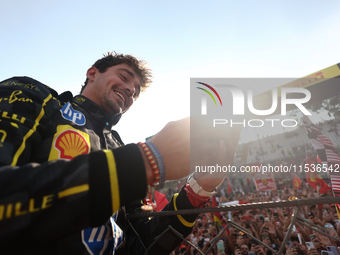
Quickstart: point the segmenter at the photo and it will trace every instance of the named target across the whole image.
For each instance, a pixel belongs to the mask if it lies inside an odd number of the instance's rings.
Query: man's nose
[[[130,83],[125,83],[124,86],[124,90],[125,90],[128,97],[132,97],[135,93],[135,88],[134,84]]]

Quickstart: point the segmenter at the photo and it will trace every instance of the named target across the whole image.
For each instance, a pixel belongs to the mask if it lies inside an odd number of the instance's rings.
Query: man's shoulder
[[[18,94],[19,93],[23,95],[28,95],[34,100],[44,99],[50,97],[58,101],[64,101],[71,100],[72,96],[70,92],[63,93],[60,95],[52,88],[45,84],[37,80],[30,77],[24,76],[17,76],[4,80],[0,82],[0,92],[1,90],[3,95],[7,94],[4,92],[13,93],[14,91]]]
[[[30,92],[33,94],[52,94],[53,97],[57,97],[58,93],[53,89],[37,80],[34,79],[30,77],[24,76],[17,76],[1,81],[0,84],[0,88],[2,89],[17,90],[21,90],[26,92]]]

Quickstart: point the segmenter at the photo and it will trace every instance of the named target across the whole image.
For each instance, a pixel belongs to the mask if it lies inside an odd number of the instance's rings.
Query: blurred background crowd
[[[196,222],[192,232],[186,239],[195,245],[204,253],[209,249],[211,245],[210,241],[226,226],[228,219],[240,225],[247,230],[249,234],[255,237],[277,251],[279,250],[288,228],[292,220],[293,207],[283,207],[285,208],[255,209],[251,210],[200,214]],[[323,194],[319,194],[320,186],[318,186],[316,192],[312,187],[303,181],[299,189],[295,189],[289,186],[281,190],[266,191],[262,192],[258,191],[249,193],[239,192],[228,194],[224,184],[219,190],[215,197],[207,206],[213,206],[216,201],[219,206],[231,201],[247,203],[264,202],[297,199],[305,199],[309,198],[333,196],[330,191]],[[329,246],[339,247],[340,243],[296,222],[293,229],[288,245],[284,243],[285,247],[284,254],[319,254]],[[233,227],[228,227],[222,236],[223,246],[215,245],[209,254],[220,255],[228,254],[241,255],[247,255],[251,252],[258,254],[273,254],[270,250],[249,237],[244,232],[240,231]],[[339,218],[334,204],[321,204],[323,205],[300,206],[300,216],[314,224],[324,228],[325,232],[332,236],[339,238],[340,231]],[[184,241],[172,254],[200,254]]]
[[[308,171],[305,164],[317,166],[321,163],[303,128],[300,127],[293,131],[266,137],[238,146],[235,162],[235,166],[247,165],[252,166],[264,163],[279,166],[291,165],[296,166],[297,171],[268,173],[228,173],[228,177],[219,188],[216,194],[206,206],[211,207],[224,205],[305,199],[324,197],[333,197],[330,180],[327,171]],[[284,245],[284,254],[289,255],[293,254],[314,255],[320,254],[330,246],[334,249],[340,249],[340,243],[305,226],[297,221],[294,225],[288,243],[282,244],[291,221],[294,207],[288,207],[264,209],[258,209],[239,211],[226,211],[215,213],[201,213],[196,221],[192,233],[185,239],[198,247],[205,254],[211,245],[211,240],[226,226],[228,219],[247,229],[248,233],[266,244],[274,250],[279,252],[280,246]],[[218,255],[236,255],[273,254],[270,250],[241,231],[233,227],[228,227],[217,244],[212,249],[209,254]],[[300,207],[300,216],[304,219],[323,228],[323,232],[339,239],[340,231],[339,219],[335,203]],[[330,139],[339,155],[340,141],[340,119],[333,119],[316,125],[318,129]],[[184,185],[185,179],[169,184],[163,192],[168,200]],[[201,254],[187,243],[183,241],[172,254],[193,254]],[[332,250],[335,255],[339,252]]]

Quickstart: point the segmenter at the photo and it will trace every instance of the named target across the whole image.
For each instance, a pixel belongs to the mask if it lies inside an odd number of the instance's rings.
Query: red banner
[[[256,188],[258,191],[275,190],[277,189],[274,179],[271,174],[272,173],[256,173],[254,177],[254,183],[255,181]]]

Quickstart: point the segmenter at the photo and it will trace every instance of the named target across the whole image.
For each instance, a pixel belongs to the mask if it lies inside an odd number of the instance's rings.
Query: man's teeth
[[[124,102],[125,101],[123,95],[118,92],[115,91],[115,95],[116,93],[123,101]]]

